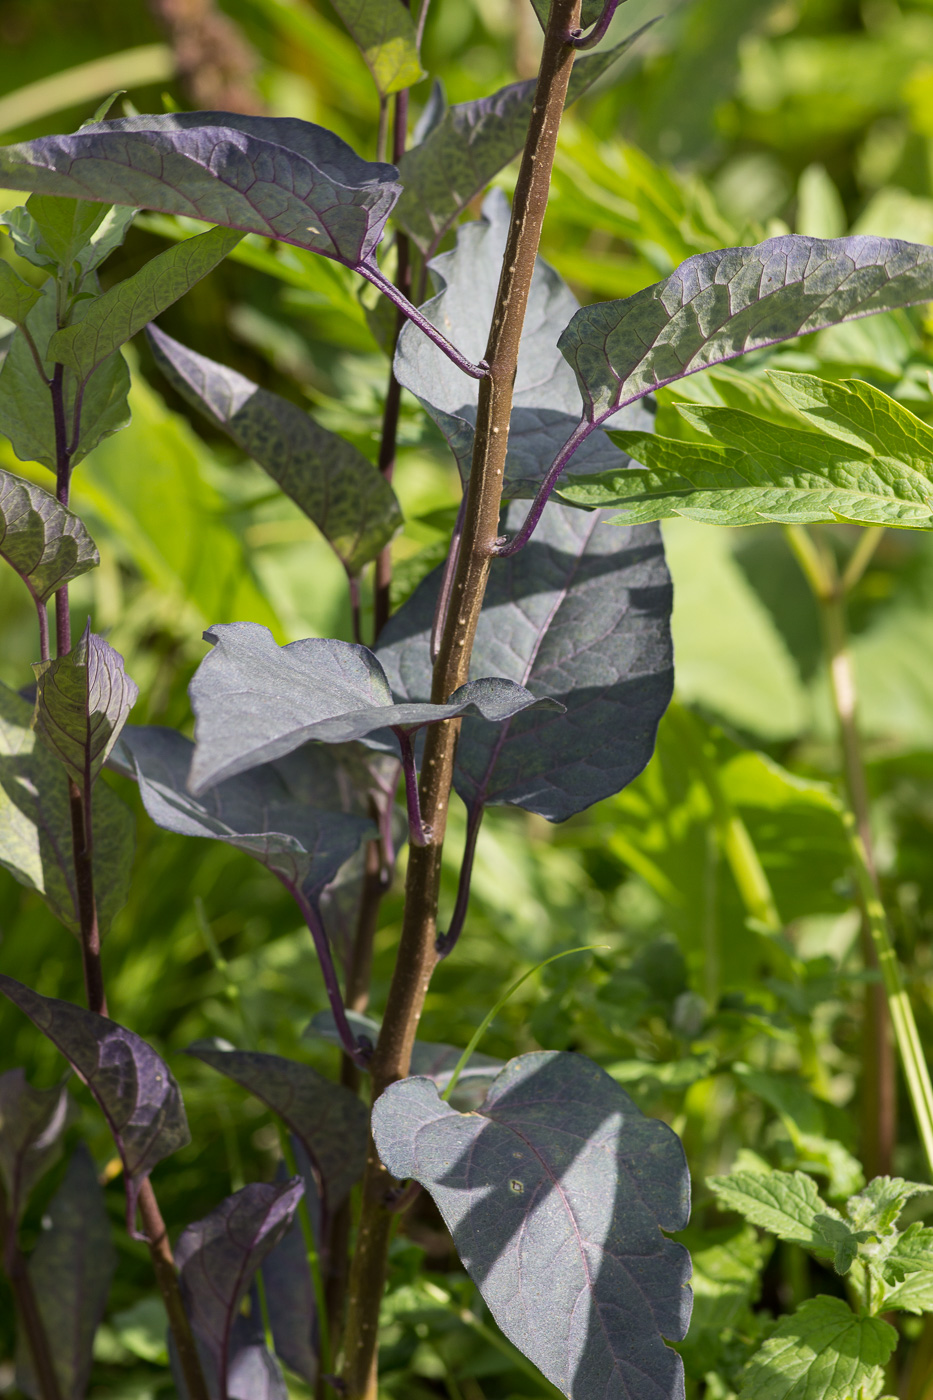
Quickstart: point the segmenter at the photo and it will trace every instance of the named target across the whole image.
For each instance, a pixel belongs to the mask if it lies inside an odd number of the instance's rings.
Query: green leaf
[[[138,694],[137,686],[125,673],[122,658],[104,639],[92,633],[89,624],[78,645],[65,655],[33,665],[37,680],[35,723],[37,733],[49,749],[60,758],[69,775],[84,793],[91,787],[117,739]]]
[[[706,1330],[718,1333],[737,1324],[748,1306],[759,1297],[761,1274],[772,1248],[770,1242],[762,1239],[748,1224],[723,1230],[689,1230],[678,1237],[690,1251],[693,1267],[692,1286],[694,1298],[688,1341],[695,1341],[697,1333]]]
[[[801,1172],[788,1173],[775,1171],[768,1174],[737,1172],[727,1177],[710,1177],[707,1183],[716,1195],[722,1208],[737,1211],[750,1222],[770,1231],[781,1239],[801,1246],[822,1257],[832,1257],[837,1272],[846,1273],[856,1255],[858,1242],[852,1230],[839,1214],[823,1201],[811,1177]]]
[[[110,206],[105,203],[93,203],[83,200],[37,195],[32,195],[26,203],[26,211],[33,219],[38,237],[37,250],[47,254],[63,270],[70,271],[82,250],[87,246],[109,212]]]
[[[933,1312],[933,1230],[917,1222],[908,1226],[888,1253],[882,1266],[882,1274],[886,1282],[896,1284],[884,1297],[883,1309],[900,1309],[914,1313]]]
[[[57,589],[98,565],[99,554],[82,521],[46,491],[8,472],[0,470],[0,556],[20,575],[37,602],[45,602]]]
[[[59,760],[40,743],[32,727],[33,706],[0,683],[0,862],[21,884],[38,892],[61,922],[76,935],[80,929],[73,862],[69,790],[66,772]],[[97,783],[93,795],[94,843],[93,860],[101,930],[105,930],[126,901],[133,858],[135,823],[128,808],[105,783]]]
[[[892,1230],[907,1200],[916,1195],[930,1193],[933,1187],[886,1176],[880,1176],[873,1179],[858,1193],[850,1197],[844,1209],[854,1229],[885,1234]]]
[[[49,340],[48,357],[69,366],[83,383],[104,360],[211,271],[243,237],[242,233],[218,227],[166,249],[133,275],[96,299],[80,323],[59,329]]]
[[[33,287],[18,276],[11,266],[4,261],[0,261],[0,315],[18,325],[22,324],[41,294],[41,290]]]
[[[133,207],[92,204],[82,200],[34,195],[24,205],[0,213],[0,225],[7,228],[18,255],[37,267],[49,268],[63,261],[69,270],[76,264],[82,276],[94,270],[123,242],[137,212]],[[55,255],[63,237],[66,243],[64,259]],[[76,238],[79,228],[84,230],[84,242]],[[69,222],[72,238],[68,240]],[[102,208],[103,216],[97,217]]]
[[[820,1296],[808,1300],[790,1317],[784,1319],[747,1366],[738,1400],[867,1400],[879,1394],[884,1384],[883,1368],[896,1347],[898,1333],[880,1318],[856,1315],[842,1299]]]
[[[580,25],[587,29],[600,18],[604,8],[605,0],[584,0],[581,11]],[[551,0],[530,0],[542,29],[545,28],[550,8]]]
[[[410,10],[398,0],[333,0],[333,6],[358,45],[381,97],[398,92],[420,81],[425,75],[420,63],[414,19]]]

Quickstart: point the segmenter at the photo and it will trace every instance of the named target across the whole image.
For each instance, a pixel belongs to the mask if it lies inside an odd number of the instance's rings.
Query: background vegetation
[[[683,1351],[693,1394],[721,1398],[775,1315],[842,1283],[792,1245],[775,1251],[715,1211],[703,1180],[748,1153],[814,1173],[828,1198],[843,1198],[878,1168],[922,1181],[926,1172],[905,1100],[891,1156],[861,1109],[873,1068],[863,1032],[865,972],[845,847],[824,784],[839,785],[840,765],[816,605],[778,527],[729,532],[674,519],[663,526],[676,590],[677,701],[648,771],[624,793],[560,828],[515,810],[491,811],[481,833],[467,934],[433,980],[421,1033],[462,1045],[503,988],[530,965],[562,948],[599,943],[604,951],[564,959],[529,981],[492,1026],[482,1049],[504,1057],[536,1048],[585,1050],[682,1134],[695,1180],[696,1317]],[[628,294],[656,281],[692,252],[753,241],[787,229],[824,236],[864,231],[933,244],[933,2],[920,0],[683,0],[565,121],[543,251],[584,300]],[[269,625],[280,642],[310,635],[351,636],[341,572],[312,526],[254,467],[188,417],[140,348],[131,427],[95,450],[76,477],[74,503],[101,549],[102,567],[73,586],[141,686],[134,722],[190,723],[186,691],[208,623],[247,619]],[[247,1047],[324,1060],[337,1052],[301,1038],[325,998],[311,943],[288,897],[242,854],[157,831],[140,815],[134,889],[104,948],[110,996],[122,1019],[169,1057],[187,1101],[195,1141],[156,1177],[172,1234],[247,1180],[271,1179],[280,1150],[277,1128],[260,1104],[179,1052],[196,1038],[218,1034]],[[0,129],[6,142],[76,127],[108,92],[123,86],[139,111],[201,106],[294,115],[329,126],[372,158],[378,104],[359,54],[323,0],[157,0],[5,0],[0,10]],[[887,531],[851,597],[849,610],[881,881],[924,1044],[933,1049],[933,540],[921,533]],[[371,296],[339,265],[273,247],[240,251],[163,318],[170,334],[301,402],[375,458],[386,373]],[[498,1400],[551,1393],[493,1332],[428,1204],[397,1238],[384,1337],[385,1394]],[[866,379],[932,421],[933,325],[922,310],[870,318],[743,361],[743,377],[770,365]],[[433,0],[425,56],[455,102],[483,94],[534,68],[537,31],[528,0]],[[92,1394],[127,1400],[173,1393],[145,1248],[115,1232],[124,1259],[99,1344]],[[439,434],[406,402],[396,487],[407,519],[394,553],[399,591],[434,563],[455,494],[455,473]],[[41,993],[82,1000],[79,952],[40,901],[0,870],[0,963]],[[743,817],[771,883],[785,936],[767,930],[737,883],[724,833],[722,800]],[[1,679],[18,687],[29,681],[35,617],[18,579],[0,572]],[[59,1069],[54,1052],[6,1003],[0,1009],[0,1070],[24,1064],[33,1083],[50,1083]],[[933,1347],[920,1319],[906,1319],[913,1373],[889,1376],[892,1394],[932,1396]],[[104,277],[124,278],[162,245],[158,219],[141,217]],[[730,375],[702,375],[660,397],[665,432],[685,432],[669,409],[676,397],[728,402]],[[372,1007],[378,1013],[391,968],[401,902],[389,898],[377,942]],[[13,1306],[0,1281],[0,1392],[12,1393]],[[102,1166],[113,1153],[102,1122],[78,1087],[86,1112],[80,1128]],[[630,0],[614,23],[621,34],[660,12],[660,0]],[[26,1222],[35,1233],[60,1173],[49,1174]],[[1,441],[0,464],[48,485],[43,469],[20,465]],[[859,532],[839,526],[825,537],[843,560]],[[461,817],[454,815],[447,902],[453,904]],[[116,1222],[124,1207],[117,1181],[107,1195]],[[133,785],[108,777],[135,804]]]

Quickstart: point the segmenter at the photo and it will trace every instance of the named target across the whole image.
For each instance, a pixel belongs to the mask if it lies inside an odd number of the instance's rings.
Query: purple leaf
[[[393,728],[414,728],[457,716],[476,715],[498,722],[526,708],[558,708],[553,700],[535,697],[511,681],[483,678],[458,688],[445,703],[396,704],[381,664],[368,648],[336,640],[306,639],[279,648],[267,627],[241,622],[212,627],[204,636],[215,645],[199,667],[188,689],[196,716],[195,751],[188,785],[195,794],[246,770],[280,758],[312,740],[339,744]]]
[[[624,1091],[599,1067],[578,1054],[546,1052],[522,1055],[505,1066],[478,1112],[459,1114],[440,1099],[432,1081],[415,1077],[392,1084],[373,1107],[373,1134],[382,1162],[398,1179],[414,1178],[429,1190],[454,1237],[457,1250],[502,1330],[567,1397],[613,1396],[613,1400],[670,1400],[684,1394],[682,1363],[661,1339],[682,1340],[690,1317],[690,1260],[686,1250],[660,1233],[684,1228],[688,1217],[689,1178],[680,1141],[664,1123],[645,1118]]]
[[[277,1114],[301,1143],[319,1178],[326,1210],[333,1212],[363,1174],[368,1138],[368,1112],[362,1101],[351,1091],[322,1077],[310,1066],[274,1055],[230,1049],[208,1042],[193,1044],[187,1052],[240,1084]]]
[[[62,1184],[49,1206],[39,1243],[28,1261],[28,1271],[46,1334],[52,1343],[52,1359],[64,1400],[84,1400],[90,1378],[94,1337],[105,1310],[116,1261],[109,1219],[93,1161],[85,1145],[79,1144],[68,1167]],[[33,1373],[27,1347],[19,1345],[17,1359],[17,1384],[28,1396],[39,1397],[43,1394]]]
[[[237,372],[185,348],[154,326],[148,332],[156,361],[174,389],[256,461],[319,528],[350,574],[356,574],[388,543],[403,522],[398,502],[388,480],[350,443],[323,428],[298,406],[256,385]]]
[[[56,1046],[87,1085],[106,1118],[125,1171],[128,1228],[135,1234],[133,1224],[139,1187],[159,1161],[189,1143],[190,1137],[180,1091],[167,1065],[143,1039],[109,1019],[63,1001],[42,996],[8,976],[0,975],[0,989]]]
[[[864,234],[828,241],[804,235],[784,235],[751,247],[725,249],[691,256],[665,280],[627,298],[584,307],[575,314],[557,344],[576,374],[590,420],[596,423],[649,392],[707,367],[789,339],[884,310],[926,302],[933,297],[933,248]]]
[[[275,1352],[284,1363],[312,1387],[316,1382],[318,1367],[318,1329],[316,1303],[304,1235],[297,1212],[291,1225],[279,1243],[265,1259],[261,1267],[263,1286]],[[287,1180],[287,1171],[284,1162],[279,1162],[277,1181]],[[306,1199],[308,1184],[305,1179]]]
[[[57,755],[82,792],[88,792],[117,740],[130,710],[138,697],[138,687],[125,673],[123,659],[103,638],[91,633],[89,622],[80,642],[69,652],[52,660],[38,663],[33,667],[37,680],[35,729],[50,751]]]
[[[82,521],[43,489],[6,471],[0,470],[0,555],[22,579],[36,602],[45,602],[57,589],[97,566],[99,562],[99,554]]]
[[[289,1400],[289,1391],[279,1363],[267,1347],[259,1292],[253,1283],[232,1324],[227,1352],[228,1358],[226,1392],[221,1396],[216,1368],[211,1352],[196,1332],[195,1339],[202,1370],[211,1400]],[[190,1400],[190,1394],[181,1369],[173,1336],[169,1333],[168,1344],[169,1360],[179,1400]]]
[[[73,1106],[64,1084],[46,1090],[34,1089],[27,1083],[24,1069],[16,1068],[0,1075],[0,1177],[6,1190],[13,1230],[18,1224],[34,1186],[61,1156],[63,1135],[72,1115]],[[13,1243],[12,1229],[9,1245]]]
[[[457,748],[455,786],[467,805],[514,804],[559,822],[625,787],[645,766],[653,750],[658,725],[672,691],[671,586],[658,527],[638,526],[619,531],[603,527],[608,513],[588,513],[549,504],[531,541],[522,552],[500,561],[491,572],[473,651],[473,665],[485,674],[502,674],[535,693],[556,696],[566,708],[562,713],[528,712],[495,727],[477,722],[462,729]],[[380,637],[379,656],[396,694],[414,700],[430,693],[431,669],[429,643],[440,572],[434,572],[392,618]],[[512,505],[505,525],[522,520],[525,508]]]
[[[310,898],[333,878],[372,830],[372,823],[362,810],[341,810],[349,801],[365,807],[368,770],[359,755],[335,747],[307,746],[290,755],[286,762],[266,764],[219,784],[197,799],[188,792],[187,783],[194,747],[189,739],[165,727],[127,726],[109,764],[137,780],[146,812],[159,827],[182,834],[222,840],[248,853],[293,886],[301,886]]]
[[[287,1233],[304,1188],[299,1177],[279,1185],[252,1183],[226,1200],[202,1220],[186,1228],[177,1242],[175,1253],[184,1303],[197,1338],[207,1351],[217,1375],[217,1395],[224,1400],[232,1400],[234,1389],[228,1389],[228,1374],[232,1381],[237,1359],[236,1338],[230,1339],[240,1306],[261,1263]],[[242,1400],[252,1400],[252,1395],[245,1395]]]
[[[394,166],[362,160],[338,137],[318,126],[290,118],[261,118],[221,112],[199,112],[134,117],[86,126],[74,135],[54,135],[0,149],[0,183],[7,187],[133,206],[199,219],[281,240],[354,266],[371,259],[400,191]]]

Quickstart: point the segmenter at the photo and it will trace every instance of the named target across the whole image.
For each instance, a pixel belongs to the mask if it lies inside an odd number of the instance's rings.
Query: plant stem
[[[624,3],[624,0],[605,0],[605,6],[602,14],[588,35],[584,35],[582,30],[573,35],[572,42],[577,49],[588,49],[596,46],[605,35],[620,3]]]
[[[138,1206],[158,1287],[164,1304],[190,1400],[210,1400],[196,1346],[182,1298],[178,1277],[166,1229],[151,1183],[147,1178],[139,1188]]]
[[[71,464],[67,448],[67,432],[65,420],[64,387],[64,366],[56,363],[49,387],[51,397],[56,446],[56,496],[59,502],[67,508],[69,503]],[[56,637],[57,655],[62,656],[71,651],[71,634],[68,584],[64,585],[55,592],[56,614]]]
[[[93,861],[93,833],[91,817],[91,789],[83,795],[74,779],[68,778],[73,857],[86,997],[89,1009],[100,1015],[108,1016],[101,958],[101,944],[94,886]]]
[[[433,619],[430,643],[430,655],[432,667],[436,662],[447,620],[453,584],[458,564],[466,503],[465,493],[461,498],[444,566]]]
[[[296,902],[311,934],[322,972],[337,1032],[345,1053],[362,1067],[366,1067],[369,1058],[361,1051],[347,1018],[328,939],[318,910],[304,893],[300,886],[279,875],[280,880]]]
[[[439,959],[447,957],[456,945],[462,931],[468,910],[472,873],[478,836],[485,809],[483,802],[478,802],[469,809],[464,849],[459,875],[457,895],[454,908],[447,931],[438,935],[436,942],[436,951]]]
[[[497,540],[494,552],[498,557],[508,557],[518,552],[526,545],[536,527],[560,476],[566,468],[577,449],[595,429],[596,425],[584,418],[575,427],[548,470],[542,483],[538,490],[528,514],[518,533],[510,539],[503,537]]]
[[[40,1400],[64,1400],[54,1366],[48,1336],[28,1270],[27,1262],[17,1245],[15,1225],[10,1215],[5,1188],[0,1180],[0,1256],[4,1261],[13,1292],[16,1308],[38,1386]]]
[[[403,771],[405,776],[406,793],[410,840],[413,847],[426,847],[431,839],[431,827],[423,821],[420,805],[417,772],[411,732],[395,727],[393,729],[401,749]]]
[[[484,363],[475,364],[455,346],[395,286],[383,273],[375,262],[356,264],[354,269],[380,291],[402,312],[403,316],[414,324],[463,372],[473,378],[481,380],[487,377],[488,369]]]
[[[486,353],[488,373],[480,382],[477,421],[461,548],[450,608],[433,677],[432,700],[442,702],[468,678],[470,659],[498,529],[503,476],[520,339],[547,201],[557,137],[574,55],[565,37],[579,21],[581,0],[552,0],[534,105],[516,189],[496,303]],[[421,812],[431,831],[430,845],[410,849],[405,906],[400,942],[382,1029],[371,1066],[373,1099],[408,1072],[412,1047],[427,988],[436,963],[436,918],[443,842],[459,724],[448,721],[428,728],[421,782]],[[384,1203],[393,1183],[370,1141],[356,1248],[352,1264],[343,1374],[346,1400],[375,1400],[378,1316],[385,1280],[392,1218]]]

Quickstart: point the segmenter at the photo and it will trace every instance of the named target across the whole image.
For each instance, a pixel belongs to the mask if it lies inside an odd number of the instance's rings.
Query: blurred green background
[[[821,783],[838,784],[838,760],[816,609],[777,528],[730,532],[675,519],[663,527],[675,584],[677,699],[693,713],[664,721],[656,760],[629,790],[561,828],[513,810],[491,811],[481,834],[467,933],[432,982],[421,1034],[462,1045],[505,985],[530,965],[562,947],[599,943],[606,950],[563,960],[530,980],[492,1025],[482,1049],[504,1057],[533,1048],[584,1049],[683,1135],[698,1194],[697,1226],[717,1224],[701,1182],[750,1147],[776,1165],[805,1167],[832,1196],[858,1185],[862,965],[840,827]],[[933,243],[933,0],[628,0],[612,25],[619,36],[667,13],[565,121],[542,249],[583,301],[627,295],[657,280],[692,253],[794,230],[833,238],[851,230]],[[190,726],[186,689],[208,624],[246,618],[270,626],[278,640],[351,633],[342,572],[311,524],[223,440],[191,421],[138,345],[131,428],[103,443],[77,471],[73,501],[101,549],[102,567],[73,586],[75,616],[90,612],[142,689],[134,721]],[[165,1052],[184,1089],[195,1141],[154,1177],[173,1234],[242,1182],[272,1176],[280,1139],[265,1109],[179,1052],[208,1034],[336,1068],[336,1053],[300,1038],[325,996],[309,939],[285,893],[244,855],[157,831],[140,815],[134,888],[104,947],[112,1013]],[[379,107],[364,65],[326,0],[69,0],[4,0],[0,8],[0,131],[5,142],[75,128],[117,87],[139,111],[225,106],[320,121],[372,158]],[[933,544],[925,535],[888,531],[853,598],[851,621],[885,895],[926,1045],[933,1045],[933,861]],[[253,240],[162,319],[168,332],[307,407],[375,460],[387,370],[355,278],[339,266]],[[385,1394],[495,1400],[548,1393],[492,1341],[420,1291],[426,1263],[455,1298],[477,1307],[430,1219],[398,1241],[386,1315]],[[698,1234],[698,1313],[684,1350],[692,1394],[723,1398],[764,1324],[750,1309],[760,1287],[772,1313],[832,1286],[780,1251],[768,1264],[752,1233]],[[759,376],[769,364],[867,380],[932,420],[933,326],[924,308],[858,322],[751,358],[736,371],[703,374],[661,395],[661,414],[680,397],[727,402],[732,374]],[[423,60],[454,102],[482,95],[534,70],[539,34],[527,0],[432,0]],[[122,1259],[90,1393],[119,1400],[171,1393],[145,1250],[116,1230]],[[436,512],[455,501],[456,477],[440,436],[406,397],[396,486],[407,521],[393,548],[401,583],[442,543]],[[45,994],[82,999],[79,950],[36,898],[0,870],[0,966]],[[789,935],[771,942],[752,929],[721,847],[698,753],[706,754],[758,847]],[[32,608],[13,574],[0,574],[0,679],[27,686],[36,649]],[[60,1061],[16,1011],[0,1006],[0,1070],[21,1064],[43,1085],[60,1073]],[[158,220],[142,218],[104,270],[105,284],[129,274],[163,245]],[[386,901],[377,943],[372,1008],[381,1009],[402,912],[398,886]],[[0,1282],[0,1393],[12,1389],[13,1310]],[[905,1102],[895,1167],[909,1177],[924,1171]],[[464,819],[455,811],[445,858],[445,908],[453,906]],[[83,1132],[102,1168],[113,1155],[104,1129],[81,1089]],[[715,1277],[727,1245],[737,1274],[732,1310],[702,1280]],[[27,1247],[58,1176],[51,1174],[26,1219]],[[43,468],[18,463],[0,441],[0,465],[50,485]],[[831,531],[841,558],[854,546],[857,530]],[[124,1208],[118,1179],[106,1191],[116,1223]],[[108,776],[125,801],[138,806],[132,785]],[[429,95],[427,81],[412,91],[414,116]]]

